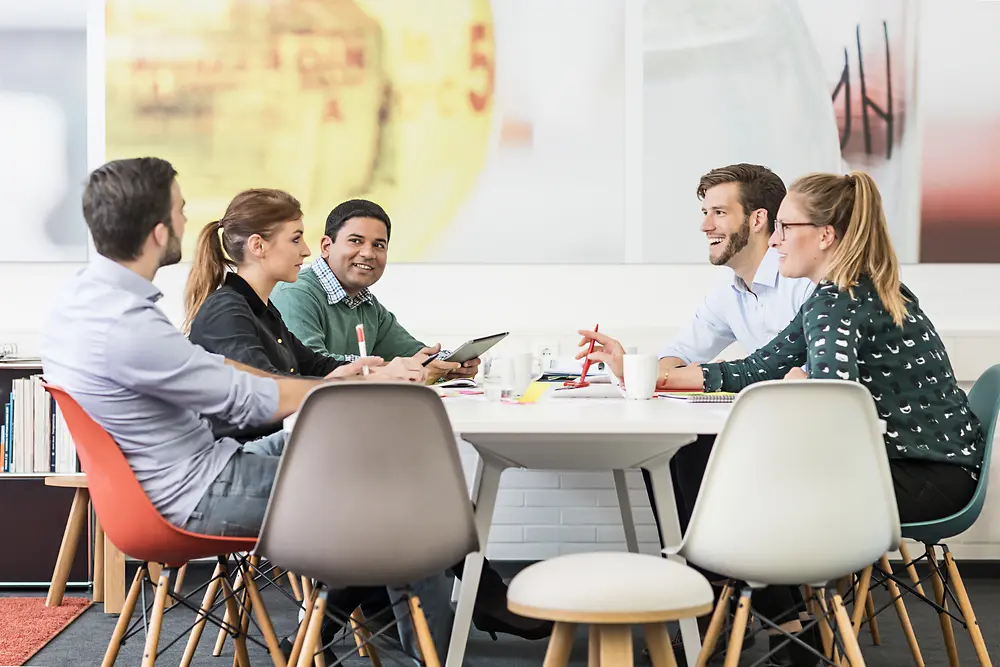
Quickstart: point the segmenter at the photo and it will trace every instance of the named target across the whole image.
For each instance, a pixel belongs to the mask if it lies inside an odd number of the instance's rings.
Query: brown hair
[[[874,180],[867,173],[856,171],[845,176],[821,173],[804,176],[792,184],[790,191],[802,195],[804,207],[811,223],[818,227],[831,226],[840,242],[834,253],[826,278],[843,290],[850,290],[862,275],[867,275],[872,281],[883,305],[897,325],[901,326],[906,313],[906,300],[901,291],[898,260],[891,243],[883,209],[881,196]]]
[[[703,200],[709,188],[728,183],[739,183],[740,195],[739,200],[745,215],[760,208],[767,211],[769,232],[773,233],[775,226],[775,219],[780,205],[786,194],[785,185],[775,173],[765,166],[743,163],[714,169],[701,177],[697,191],[698,198]]]
[[[251,189],[239,193],[229,204],[223,218],[210,223],[200,232],[196,245],[194,262],[187,281],[184,298],[185,308],[184,330],[189,331],[192,322],[202,304],[208,296],[222,285],[227,269],[234,269],[243,262],[246,243],[250,236],[257,234],[266,240],[280,224],[302,218],[302,211],[299,201],[284,191],[272,189]]]

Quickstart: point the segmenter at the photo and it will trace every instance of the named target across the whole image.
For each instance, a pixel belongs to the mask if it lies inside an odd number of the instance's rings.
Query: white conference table
[[[668,463],[677,450],[693,441],[698,434],[718,434],[730,413],[731,404],[694,404],[667,398],[637,401],[620,398],[544,398],[532,404],[491,403],[481,397],[463,396],[443,398],[455,434],[471,444],[480,455],[472,497],[475,507],[475,521],[482,549],[486,548],[502,472],[508,468],[560,470],[612,470],[629,551],[639,551],[624,470],[645,467],[651,475],[660,527],[666,544],[680,544],[681,535]],[[446,667],[460,667],[464,659],[475,599],[483,566],[484,552],[475,552],[466,558]],[[680,622],[688,667],[694,667],[701,644],[695,618]]]

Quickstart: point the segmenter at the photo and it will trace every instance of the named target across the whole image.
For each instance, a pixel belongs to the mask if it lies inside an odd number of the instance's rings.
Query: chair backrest
[[[982,464],[976,490],[970,502],[961,510],[953,515],[932,521],[904,524],[903,529],[904,536],[926,542],[934,542],[961,534],[970,528],[978,518],[984,506],[990,473],[991,456],[1000,405],[1000,363],[986,370],[978,379],[968,394],[970,409],[980,422],[985,432],[985,441]]]
[[[66,421],[83,471],[86,475],[89,493],[97,516],[108,539],[125,554],[136,559],[173,565],[182,565],[191,559],[252,549],[255,541],[250,540],[197,535],[173,526],[156,510],[143,490],[116,442],[66,391],[53,385],[45,384],[45,388],[55,399]]]
[[[301,407],[279,467],[256,550],[280,567],[316,578],[333,587],[359,585],[403,585],[449,567],[479,548],[467,487],[454,434],[440,397],[430,388],[414,384],[340,383],[323,385],[311,391]]]
[[[899,544],[900,526],[881,423],[869,391],[858,383],[835,380],[763,381],[741,391],[715,444],[679,554],[700,566],[748,582],[762,584],[819,585],[867,566]]]

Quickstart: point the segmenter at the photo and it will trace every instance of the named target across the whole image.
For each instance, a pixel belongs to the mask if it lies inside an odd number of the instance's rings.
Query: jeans
[[[257,536],[260,531],[278,466],[288,433],[280,431],[269,436],[247,443],[236,452],[208,489],[183,529],[196,533],[235,537]],[[442,571],[410,584],[409,592],[419,597],[439,658],[443,661],[447,655],[454,615],[451,605],[451,579]],[[406,603],[394,604],[405,599],[407,589],[388,588],[389,598],[394,603],[393,610],[399,623],[398,630],[402,646],[412,655],[419,655],[417,640],[408,617],[409,611]]]

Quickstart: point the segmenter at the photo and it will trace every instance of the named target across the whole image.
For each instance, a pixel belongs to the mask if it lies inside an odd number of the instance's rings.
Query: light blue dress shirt
[[[278,386],[274,379],[251,375],[225,364],[223,358],[189,342],[155,304],[162,295],[152,283],[120,264],[99,255],[62,290],[43,332],[41,354],[46,381],[64,388],[117,442],[146,494],[163,516],[176,525],[183,527],[205,492],[241,444],[231,439],[215,440],[205,415],[215,416],[243,427],[272,420],[278,408]]]
[[[759,266],[749,290],[743,279],[734,274],[731,281],[719,286],[709,293],[697,310],[694,317],[683,329],[674,340],[660,351],[659,357],[678,357],[686,363],[702,363],[710,361],[734,342],[739,342],[749,353],[765,346],[788,325],[815,288],[815,283],[805,278],[792,279],[781,276],[778,270],[778,255],[774,249],[769,249]]]

